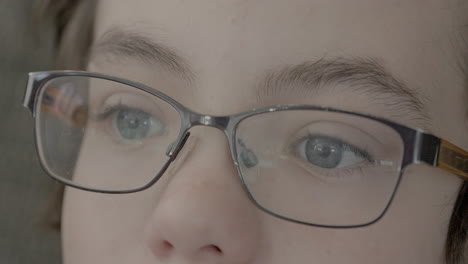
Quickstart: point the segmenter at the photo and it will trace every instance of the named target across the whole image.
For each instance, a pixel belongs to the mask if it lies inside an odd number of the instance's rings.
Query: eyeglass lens
[[[381,215],[390,201],[398,182],[403,150],[403,144],[399,135],[391,127],[368,118],[346,113],[307,109],[276,111],[252,114],[240,121],[236,128],[233,139],[237,161],[242,180],[255,202],[264,209],[286,218],[308,223],[335,226],[359,225],[371,222]],[[43,165],[53,176],[83,187],[114,191],[138,189],[150,183],[168,160],[167,150],[177,139],[181,131],[181,118],[179,112],[169,103],[144,91],[122,83],[99,78],[79,76],[67,76],[53,79],[46,83],[38,97],[36,112],[36,130],[38,147]]]

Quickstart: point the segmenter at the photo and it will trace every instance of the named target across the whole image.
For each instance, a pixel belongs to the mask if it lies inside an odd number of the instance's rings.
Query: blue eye
[[[299,156],[311,164],[320,168],[329,169],[348,167],[359,163],[365,160],[370,160],[369,154],[359,148],[343,142],[337,139],[325,136],[310,135],[299,143],[297,150]]]
[[[151,115],[141,110],[128,108],[123,108],[121,109],[116,109],[114,115],[112,122],[115,129],[116,134],[121,138],[125,140],[132,141],[142,140],[143,139],[150,136],[159,135],[163,134],[165,128],[162,122]]]

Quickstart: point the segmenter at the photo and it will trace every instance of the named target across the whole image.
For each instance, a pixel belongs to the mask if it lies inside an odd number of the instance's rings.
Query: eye
[[[124,107],[125,108],[115,109],[113,114],[112,123],[114,129],[117,136],[122,139],[128,141],[140,141],[147,137],[154,136],[162,135],[165,131],[165,127],[163,123],[158,119],[142,110]]]
[[[338,139],[319,135],[309,135],[309,136],[301,140],[297,146],[296,151],[299,157],[311,164],[320,168],[327,169],[344,168],[358,164],[364,161],[368,161],[371,159],[369,154],[363,150],[350,144],[348,144]]]

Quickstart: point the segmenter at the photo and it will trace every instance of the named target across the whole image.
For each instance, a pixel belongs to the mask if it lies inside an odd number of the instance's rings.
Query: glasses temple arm
[[[468,152],[445,140],[441,138],[440,143],[438,150],[437,162],[436,167],[440,168],[444,170],[452,173],[460,177],[465,180],[468,180]]]

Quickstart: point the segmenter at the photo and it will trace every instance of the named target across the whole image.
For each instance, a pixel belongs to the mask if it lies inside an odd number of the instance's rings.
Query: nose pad
[[[258,163],[258,159],[256,155],[251,149],[247,148],[245,144],[242,140],[238,139],[238,144],[242,149],[240,153],[240,163],[241,161],[243,165],[248,168],[251,168],[257,165]]]
[[[171,162],[174,161],[177,156],[187,141],[190,136],[190,132],[187,132],[184,136],[180,143],[178,145],[174,145],[177,143],[175,142],[171,143],[167,149],[165,154],[171,158]]]

